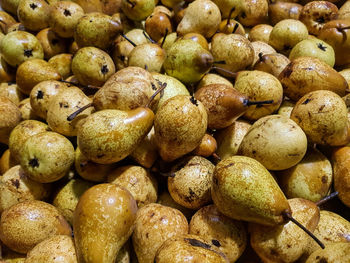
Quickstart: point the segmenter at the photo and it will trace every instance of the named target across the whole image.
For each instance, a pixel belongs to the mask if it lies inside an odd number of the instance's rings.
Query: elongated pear
[[[123,159],[133,152],[133,151],[151,129],[153,124],[154,114],[149,108],[143,107],[139,107],[133,110],[127,111],[116,110],[112,109],[108,110],[102,110],[89,115],[83,125],[79,128],[77,136],[78,144],[81,151],[87,158],[97,163],[104,164],[114,163]]]
[[[118,252],[131,235],[134,229],[137,209],[137,204],[129,191],[117,185],[108,183],[96,185],[87,190],[81,197],[78,203],[73,216],[74,238],[77,252],[78,262],[88,262],[92,263],[96,262],[110,263],[114,263],[117,256]]]
[[[253,222],[264,225],[271,225],[282,224],[287,221],[283,215],[291,210],[287,200],[282,191],[268,170],[259,162],[249,157],[235,155],[222,160],[216,166],[213,177],[212,186],[212,198],[219,211],[225,215],[233,219]]]

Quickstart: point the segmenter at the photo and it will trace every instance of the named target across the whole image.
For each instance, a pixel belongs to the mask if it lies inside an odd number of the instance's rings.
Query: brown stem
[[[235,7],[234,7],[232,8],[231,9],[229,15],[227,19],[226,27],[227,26],[228,26],[230,22],[232,15],[235,10]]]
[[[248,106],[255,105],[262,105],[269,104],[273,104],[274,101],[273,100],[257,101],[251,101],[247,99],[243,101],[244,105]]]
[[[88,108],[93,106],[93,103],[90,103],[86,105],[76,111],[67,117],[67,121],[71,121],[79,114]]]
[[[162,83],[161,87],[155,91],[155,92],[150,98],[147,104],[146,105],[147,108],[149,108],[151,103],[156,96],[166,88],[167,84],[165,81],[164,83]]]
[[[212,155],[213,157],[219,161],[221,160],[220,156],[216,153],[214,152]]]
[[[211,69],[218,70],[220,70],[231,75],[230,77],[235,78],[237,77],[237,73],[235,73],[231,71],[220,67],[214,66],[212,66]]]
[[[159,174],[165,177],[171,177],[171,178],[175,177],[175,173],[169,173],[171,172],[167,173],[159,172]]]
[[[160,47],[162,48],[164,43],[165,43],[166,38],[168,35],[168,28],[165,29],[165,34],[161,43]]]
[[[135,47],[137,46],[133,41],[129,39],[126,35],[122,34],[121,34],[124,39],[125,39],[131,44]]]
[[[147,40],[148,39],[151,43],[155,44],[153,43],[156,43],[148,34],[147,35],[145,31],[143,31],[143,34]]]
[[[299,227],[310,236],[313,240],[317,242],[319,246],[323,249],[325,248],[325,245],[310,231],[294,218],[292,216],[290,212],[285,211],[282,216],[291,221]]]
[[[337,190],[336,192],[334,192],[320,200],[315,203],[318,206],[322,205],[328,201],[334,198],[339,194]]]

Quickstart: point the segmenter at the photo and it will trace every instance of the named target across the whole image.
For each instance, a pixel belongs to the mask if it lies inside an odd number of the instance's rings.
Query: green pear
[[[134,21],[140,21],[145,19],[150,15],[151,15],[155,7],[155,1],[153,0],[122,0],[122,3],[121,8],[125,15],[130,19]]]
[[[221,15],[220,10],[217,5],[213,2],[209,0],[196,0],[189,4],[189,5],[186,9],[183,17],[177,28],[177,33],[180,35],[184,35],[188,33],[198,33],[203,35],[203,36],[208,38],[215,34],[215,33],[219,27],[221,20]]]
[[[74,236],[76,247],[78,262],[95,262],[114,263],[117,256],[118,252],[131,235],[134,229],[137,209],[136,202],[130,193],[126,189],[110,183],[96,185],[90,188],[81,196],[74,212],[73,220]]]
[[[19,65],[23,62],[27,60],[36,58],[40,59],[44,59],[44,54],[43,49],[39,41],[33,34],[23,31],[15,31],[9,33],[5,35],[0,43],[0,51],[3,59],[10,65],[15,67]]]
[[[212,186],[212,198],[219,211],[225,215],[233,219],[253,222],[264,225],[273,225],[286,223],[286,219],[283,215],[291,211],[289,204],[285,196],[275,180],[266,168],[256,160],[249,157],[235,155],[222,160],[216,166],[213,177]]]
[[[123,159],[133,152],[133,151],[152,128],[154,116],[153,112],[149,108],[139,107],[135,109],[127,111],[116,110],[112,109],[99,111],[92,114],[87,117],[84,123],[78,130],[77,138],[79,147],[82,153],[89,159],[96,163],[105,164],[113,163]]]
[[[214,59],[210,52],[205,49],[198,43],[194,41],[189,39],[176,41],[169,49],[165,60],[163,66],[167,74],[171,76],[176,78],[182,82],[186,84],[194,83],[200,80],[210,69],[214,61]]]

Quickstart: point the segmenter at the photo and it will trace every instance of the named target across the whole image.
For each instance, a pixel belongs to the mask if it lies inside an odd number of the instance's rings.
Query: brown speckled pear
[[[74,213],[73,219],[74,237],[78,259],[78,262],[95,262],[114,263],[117,256],[118,252],[131,235],[134,229],[137,209],[137,204],[130,192],[123,188],[114,184],[107,183],[94,186],[87,190],[80,198]]]
[[[212,198],[219,211],[232,219],[241,220],[258,223],[264,225],[270,225],[283,224],[287,220],[282,216],[286,212],[290,212],[290,207],[286,198],[275,180],[266,168],[256,160],[249,157],[235,155],[222,160],[216,166],[213,177],[212,186]]]
[[[46,262],[69,263],[78,263],[75,249],[73,238],[66,235],[56,235],[43,241],[38,244],[30,251],[28,253],[25,261],[28,263]]]
[[[11,152],[11,156],[16,160],[19,161],[19,154],[20,156],[21,149],[24,143],[29,137],[38,133],[50,130],[47,124],[44,123],[36,120],[25,120],[21,122],[12,130],[12,131],[9,138],[9,148]]]
[[[170,262],[175,263],[188,262],[189,258],[191,262],[201,262],[222,263],[226,263],[230,262],[224,253],[218,250],[214,245],[205,242],[207,241],[197,235],[187,234],[171,238],[164,242],[157,252],[154,263],[168,263]]]
[[[172,161],[192,151],[200,144],[201,140],[205,134],[207,127],[207,123],[208,117],[205,108],[201,102],[190,96],[182,95],[178,95],[167,100],[157,111],[154,123],[156,143],[158,147],[161,158],[165,161]]]
[[[42,81],[47,80],[60,80],[61,76],[55,68],[50,64],[46,61],[42,59],[32,59],[24,62],[18,67],[16,74],[16,82],[19,88],[24,94],[29,95],[31,91],[34,86]]]
[[[45,202],[34,200],[21,202],[12,206],[3,212],[1,216],[0,227],[0,238],[3,243],[12,250],[21,253],[25,254],[33,248],[37,244],[46,239],[55,235],[66,235],[70,236],[72,234],[72,230],[70,226],[64,218],[54,206]]]
[[[243,222],[232,219],[220,213],[215,205],[212,204],[201,208],[192,217],[189,226],[189,233],[197,235],[204,239],[207,243],[216,247],[217,249],[225,254],[231,262],[235,262],[242,254],[245,250],[248,242],[248,236],[246,228]]]
[[[297,225],[290,221],[287,224],[268,227],[263,227],[258,224],[249,224],[249,233],[251,234],[250,241],[251,245],[257,254],[262,258],[264,262],[295,262],[302,254],[308,242],[312,242],[317,243],[314,241],[309,241],[308,234],[301,229]],[[291,208],[294,218],[307,228],[309,231],[313,232],[318,224],[320,217],[319,209],[315,203],[301,198],[296,198],[294,199],[289,199],[288,202]]]
[[[84,123],[78,130],[77,138],[79,147],[82,153],[89,159],[97,163],[104,164],[114,163],[123,159],[133,152],[133,151],[151,129],[153,124],[154,114],[149,108],[143,107],[139,107],[129,111],[116,110],[112,109],[99,111],[92,114],[87,117]]]
[[[344,96],[348,87],[348,85],[344,77],[326,63],[316,58],[310,57],[300,57],[295,59],[287,65],[278,77],[283,86],[285,95],[291,99],[296,101],[309,92],[317,90],[329,90],[335,92],[340,96]]]
[[[209,0],[195,0],[186,8],[183,19],[181,21],[178,25],[177,30],[178,35],[184,35],[188,33],[199,33],[208,38],[209,38],[215,33],[218,28],[221,21],[221,15],[220,10],[217,5],[213,2]]]
[[[21,114],[20,110],[11,100],[6,97],[2,96],[0,96],[0,143],[3,143],[8,144],[11,131],[20,123],[21,119]]]
[[[330,244],[324,249],[319,249],[314,252],[310,256],[307,260],[306,263],[322,262],[349,262],[350,260],[350,256],[349,252],[350,248],[350,243],[348,242],[340,242],[336,243]]]
[[[166,206],[155,203],[151,203],[139,209],[136,220],[136,226],[132,236],[133,247],[137,256],[138,262],[149,263],[154,263],[154,258],[159,247],[169,238],[188,233],[188,223],[184,215],[179,210]]]

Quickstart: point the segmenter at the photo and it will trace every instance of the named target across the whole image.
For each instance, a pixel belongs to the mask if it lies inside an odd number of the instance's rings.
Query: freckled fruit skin
[[[272,225],[285,223],[282,213],[285,211],[290,211],[290,207],[286,198],[274,179],[265,167],[257,161],[249,157],[241,156],[236,155],[225,159],[219,162],[216,166],[213,177],[212,192],[212,198],[219,211],[232,219],[241,220],[258,223],[264,225]]]
[[[131,235],[134,229],[134,223],[136,218],[137,206],[136,202],[128,190],[113,184],[100,184],[92,187],[83,194],[80,199],[75,210],[73,220],[74,236],[76,247],[78,262],[97,262],[114,263],[118,252]]]

